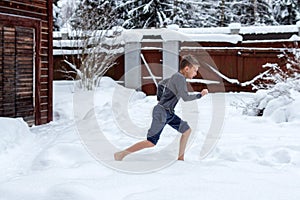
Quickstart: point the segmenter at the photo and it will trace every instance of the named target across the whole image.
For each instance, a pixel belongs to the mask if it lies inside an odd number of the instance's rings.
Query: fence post
[[[141,89],[141,60],[140,56],[141,50],[141,42],[143,35],[134,30],[129,30],[124,33],[125,43],[125,54],[124,59],[125,63],[124,69],[125,73],[124,75],[125,87],[131,88],[134,89]]]
[[[64,40],[68,40],[68,30],[64,28],[62,28],[61,31],[61,39]]]
[[[230,25],[229,23],[230,34],[239,34],[241,28],[241,24],[239,23],[231,23]]]
[[[163,79],[169,78],[171,75],[178,71],[179,65],[179,41],[164,41],[163,44]]]

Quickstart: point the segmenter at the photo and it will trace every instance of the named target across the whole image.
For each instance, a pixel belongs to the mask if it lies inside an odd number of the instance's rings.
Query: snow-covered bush
[[[280,65],[276,63],[272,64],[268,63],[262,66],[267,69],[266,70],[262,77],[261,75],[260,81],[253,84],[253,88],[257,90],[254,100],[246,105],[244,108],[244,114],[253,115],[261,115],[271,117],[274,121],[279,122],[289,121],[291,116],[293,116],[291,109],[287,109],[293,104],[298,104],[300,93],[300,51],[297,44],[294,48],[287,48],[278,56],[284,64]]]
[[[80,88],[84,90],[93,90],[97,85],[102,76],[113,66],[115,65],[117,58],[124,52],[121,36],[123,29],[122,27],[116,25],[115,18],[117,14],[113,3],[108,1],[102,0],[98,2],[90,0],[82,0],[79,4],[70,22],[71,26],[69,36],[72,36],[70,41],[73,45],[72,50],[73,58],[66,59],[63,61],[69,65],[76,74],[80,84]],[[66,75],[70,73],[69,71],[65,71]],[[95,8],[97,8],[95,13]]]
[[[79,87],[84,90],[94,90],[97,86],[101,78],[109,69],[115,65],[118,57],[124,52],[123,43],[121,35],[124,29],[120,27],[115,27],[109,30],[81,31],[75,34],[81,38],[74,41],[77,41],[76,49],[73,56],[75,57],[72,62],[66,59],[64,61],[75,72],[79,81]],[[66,70],[64,73],[68,74],[70,72]]]

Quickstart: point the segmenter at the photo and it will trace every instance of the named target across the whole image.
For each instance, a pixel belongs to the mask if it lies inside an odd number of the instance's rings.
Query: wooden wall
[[[0,96],[0,116],[13,117],[22,117],[30,124],[43,124],[52,120],[52,88],[53,74],[52,33],[53,20],[52,13],[52,0],[0,0],[0,28],[1,32],[0,43],[0,85],[1,89]]]

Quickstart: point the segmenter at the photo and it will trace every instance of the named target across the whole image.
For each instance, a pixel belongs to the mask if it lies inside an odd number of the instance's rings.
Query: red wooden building
[[[53,24],[52,9],[52,0],[1,0],[0,3],[0,116],[7,117],[23,117],[30,125],[34,124],[37,125],[46,123],[52,120],[52,85],[53,77],[52,28]]]

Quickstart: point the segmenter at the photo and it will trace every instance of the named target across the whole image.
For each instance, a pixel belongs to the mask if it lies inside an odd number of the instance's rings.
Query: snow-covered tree
[[[81,23],[89,23],[91,21],[98,22],[93,24],[101,24],[103,19],[101,16],[109,13],[113,16],[112,25],[121,25],[127,29],[136,28],[163,27],[169,24],[176,24],[182,27],[210,27],[227,26],[233,22],[239,22],[243,25],[266,25],[289,24],[293,24],[300,19],[300,0],[209,0],[109,0],[54,0],[53,4],[54,12],[54,29],[58,30],[68,22],[71,14],[73,16],[71,21],[72,27],[81,26]],[[84,22],[82,18],[90,19]],[[78,4],[80,8],[76,9]]]
[[[54,31],[58,31],[60,28],[59,18],[60,8],[58,6],[58,1],[60,0],[53,0],[53,29]]]
[[[117,13],[115,1],[99,0],[98,1],[92,0],[81,0],[75,12],[70,21],[71,26],[75,29],[89,30],[93,30],[110,29],[110,28],[118,25],[118,21],[117,19],[118,13]]]
[[[292,25],[296,23],[296,22],[300,20],[300,1],[294,0],[272,0],[272,1],[271,5],[273,10],[273,14],[278,23],[284,25]]]
[[[174,1],[166,0],[133,0],[129,1],[125,0],[122,0],[118,6],[118,9],[121,14],[121,16],[124,20],[123,27],[128,28],[138,28],[159,27],[163,27],[165,24],[170,22],[170,17],[173,15],[174,11],[177,12],[177,8],[174,7]]]
[[[72,18],[72,27],[81,26],[80,23],[89,23],[92,21],[101,24],[102,17],[101,16],[109,13],[114,16],[111,22],[112,25],[122,25],[123,27],[128,29],[135,28],[163,27],[170,24],[176,24],[182,27],[209,27],[226,26],[233,22],[241,22],[242,25],[273,25],[277,24],[270,6],[265,0],[189,0],[129,0],[113,0],[109,1],[105,0],[81,0],[79,7],[76,11]],[[82,22],[81,18],[89,19],[88,21]]]
[[[268,3],[264,0],[237,0],[233,2],[232,2],[231,6],[232,14],[233,12],[231,21],[234,22],[239,22],[243,25],[274,25],[278,24],[274,18],[272,12],[272,11]]]
[[[215,27],[219,25],[220,24],[219,13],[220,15],[218,1],[199,0],[201,1],[192,1],[190,2],[192,10],[188,11],[192,14],[187,19],[189,27],[195,27],[193,28],[200,27]]]
[[[118,6],[120,17],[124,20],[123,27],[128,28],[138,28],[159,27],[163,27],[170,24],[176,24],[182,27],[190,28],[193,27],[209,27],[217,25],[217,19],[216,14],[214,10],[217,4],[215,1],[195,0],[183,1],[185,0],[153,0],[149,1],[143,0],[132,0],[130,1],[122,0]]]
[[[60,29],[68,26],[68,24],[69,20],[77,8],[78,2],[80,0],[54,0],[53,3],[53,20],[54,30],[57,31],[62,30]]]

